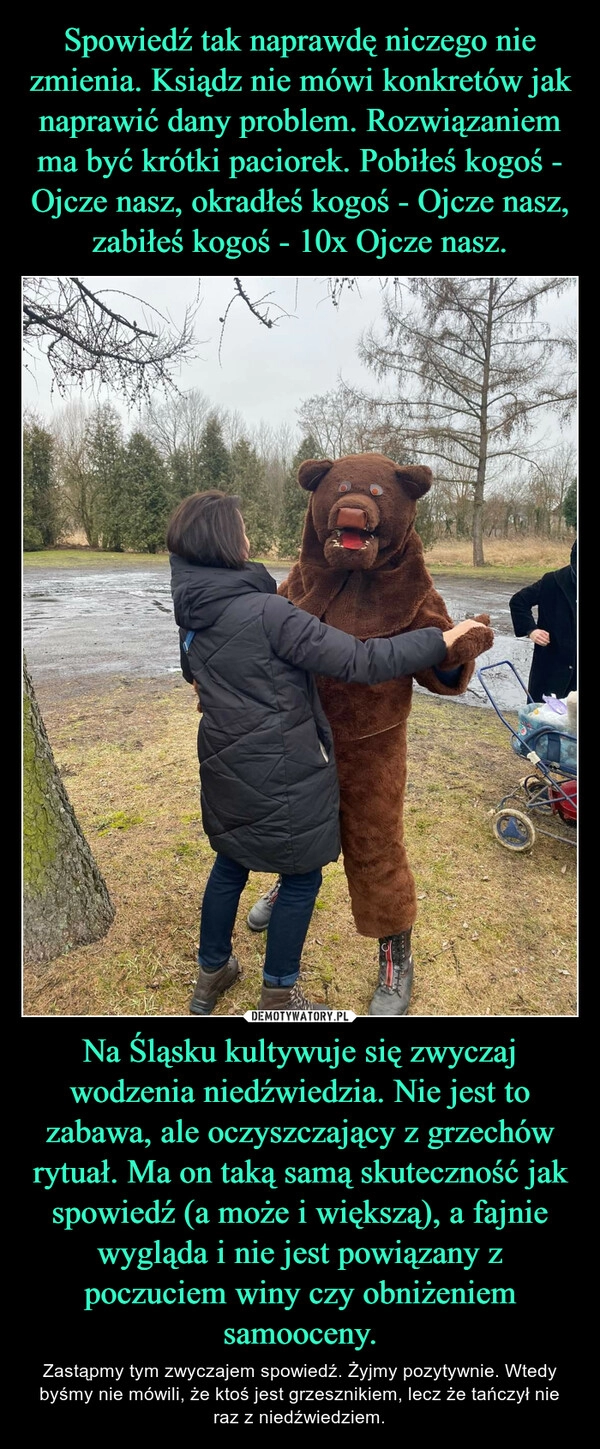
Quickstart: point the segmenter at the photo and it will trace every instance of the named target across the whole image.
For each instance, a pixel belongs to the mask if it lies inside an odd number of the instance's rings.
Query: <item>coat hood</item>
[[[565,567],[556,571],[556,582],[559,588],[566,599],[571,609],[575,612],[577,601],[577,573],[573,566],[573,562]]]
[[[193,564],[175,555],[170,555],[171,587],[176,622],[180,628],[198,631],[213,625],[229,602],[246,593],[276,593],[276,582],[263,565],[249,562],[241,569],[208,566]]]

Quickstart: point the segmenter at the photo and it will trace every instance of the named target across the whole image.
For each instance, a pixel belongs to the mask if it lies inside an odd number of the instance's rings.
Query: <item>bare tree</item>
[[[62,396],[75,383],[83,389],[103,384],[117,391],[132,406],[148,401],[155,390],[172,391],[174,369],[195,356],[194,324],[198,305],[197,299],[186,310],[183,322],[178,328],[155,308],[140,299],[114,289],[92,292],[79,277],[24,277],[23,290],[23,321],[24,347],[32,362],[36,354],[45,356],[52,370],[53,382]],[[113,299],[126,296],[129,307],[136,315],[129,317],[117,310]]]
[[[282,316],[290,316],[284,307],[273,299],[273,292],[264,293],[258,297],[250,297],[250,282],[254,288],[256,278],[250,278],[246,283],[239,277],[232,277],[233,286],[232,295],[223,313],[219,318],[221,329],[219,345],[219,360],[220,360],[228,317],[231,308],[237,301],[241,301],[259,324],[270,330],[275,326]]]
[[[248,430],[248,435],[251,439],[252,443],[263,463],[276,461],[283,464],[284,470],[288,466],[297,445],[295,433],[288,423],[283,422],[275,426],[261,418],[255,425]]]
[[[69,946],[87,943],[105,934],[112,922],[115,912],[103,879],[96,865],[68,798],[54,760],[25,661],[24,663],[24,960],[39,969]]]
[[[175,393],[161,403],[154,401],[146,408],[144,415],[144,430],[156,447],[167,467],[170,495],[173,502],[201,488],[201,444],[207,421],[214,410],[207,395],[198,389],[191,389],[181,393]]]
[[[369,401],[358,395],[341,380],[335,388],[323,394],[317,394],[303,400],[298,410],[300,426],[303,435],[311,435],[315,440],[322,456],[335,458],[373,448],[375,439],[379,440],[382,426],[389,432],[397,430],[398,424],[388,416],[382,420]]]
[[[564,442],[548,453],[541,463],[532,468],[526,476],[524,494],[529,528],[537,534],[546,533],[549,537],[555,529],[559,537],[563,524],[562,510],[565,494],[576,473],[575,448],[572,443]]]
[[[195,388],[172,394],[161,403],[154,400],[150,402],[143,415],[144,430],[158,449],[166,463],[176,453],[183,451],[191,456],[196,456],[208,415],[214,409],[207,395],[199,389]]]
[[[88,454],[89,429],[91,413],[82,398],[70,400],[55,416],[52,426],[55,443],[55,454],[58,479],[62,497],[65,522],[72,530],[82,530],[90,547],[99,547],[99,533],[94,482],[90,472]]]
[[[230,453],[243,438],[248,438],[249,430],[242,413],[237,409],[216,409],[221,425],[226,446]]]
[[[533,460],[526,441],[535,420],[543,410],[552,410],[561,424],[574,408],[576,394],[574,372],[576,342],[573,328],[554,333],[538,316],[543,301],[572,285],[571,277],[433,277],[380,277],[385,330],[383,340],[372,329],[363,340],[358,353],[380,379],[395,379],[395,393],[389,398],[370,398],[342,384],[332,393],[306,400],[300,412],[302,425],[322,441],[324,451],[338,456],[352,436],[352,419],[362,411],[366,426],[359,430],[356,446],[376,448],[407,457],[424,456],[438,461],[438,480],[453,483],[457,475],[470,486],[474,564],[483,565],[483,511],[486,485],[508,458],[529,466]],[[272,294],[253,300],[249,279],[235,278],[232,302],[240,298],[260,323],[273,328],[278,319],[273,313]],[[339,307],[346,292],[360,290],[360,277],[330,276],[322,279],[333,306]]]
[[[371,330],[361,342],[360,356],[380,379],[394,378],[395,395],[380,402],[380,407],[398,408],[400,399],[407,423],[404,432],[411,455],[439,459],[438,473],[444,478],[444,466],[458,460],[473,489],[473,564],[483,565],[483,505],[490,462],[511,457],[529,462],[523,445],[537,413],[550,408],[563,419],[573,407],[575,392],[570,369],[570,339],[552,334],[548,325],[538,319],[539,308],[544,299],[562,293],[573,281],[568,277],[462,276],[398,278],[383,291],[384,337]]]
[[[259,458],[263,472],[265,492],[269,500],[270,513],[274,521],[275,531],[279,534],[284,506],[284,488],[286,476],[297,445],[294,430],[285,422],[275,427],[261,419],[250,431],[248,435]]]
[[[92,293],[78,278],[26,277],[23,297],[25,346],[31,355],[40,352],[48,358],[58,390],[63,394],[72,383],[83,389],[101,383],[111,387],[131,404],[149,399],[152,389],[173,387],[173,374],[179,364],[192,356],[194,306],[188,309],[181,329],[173,329],[157,311],[129,297],[139,314],[131,320],[117,312],[104,293]],[[25,882],[24,959],[41,965],[70,945],[97,939],[108,930],[114,914],[108,892],[75,817],[57,769],[28,671],[24,666],[24,804]],[[83,453],[79,454],[78,467],[85,468]]]
[[[527,483],[522,470],[516,469],[509,459],[502,476],[496,480],[490,488],[484,504],[484,527],[488,536],[500,536],[505,539],[509,538],[511,527],[514,535],[525,533],[527,526],[527,505],[526,501]]]

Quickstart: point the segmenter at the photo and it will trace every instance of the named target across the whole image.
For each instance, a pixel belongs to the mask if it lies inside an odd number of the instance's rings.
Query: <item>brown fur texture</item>
[[[425,566],[421,541],[414,529],[417,499],[432,486],[431,470],[421,466],[400,466],[382,455],[373,453],[304,462],[299,469],[299,484],[311,493],[299,560],[280,589],[292,602],[328,623],[363,640],[431,626],[447,630],[453,624]],[[318,677],[319,692],[333,731],[340,784],[342,849],[356,927],[361,935],[380,938],[408,930],[416,918],[415,887],[403,843],[403,807],[406,773],[406,724],[412,701],[412,679],[407,677],[376,686],[353,685]],[[417,677],[418,683],[437,694],[455,695],[464,692],[473,673],[475,658],[491,646],[494,638],[485,614],[457,643],[444,661],[443,670],[463,666],[455,686],[444,684],[430,668]]]

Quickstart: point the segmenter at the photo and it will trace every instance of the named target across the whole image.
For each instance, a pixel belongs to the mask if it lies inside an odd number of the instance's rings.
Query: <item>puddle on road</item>
[[[168,564],[126,570],[107,567],[101,571],[36,569],[34,579],[25,574],[23,615],[28,661],[36,678],[66,678],[72,675],[119,673],[149,677],[179,673],[178,634],[173,620]],[[485,678],[496,703],[503,709],[516,710],[524,699],[523,691],[510,670],[499,663],[508,657],[526,683],[533,649],[529,641],[514,639],[508,601],[519,585],[437,576],[435,582],[453,619],[472,614],[488,612],[496,637],[492,650],[478,664],[498,664]],[[453,700],[457,703],[491,707],[480,683],[475,676],[465,694]],[[271,569],[277,584],[285,579],[288,569]]]

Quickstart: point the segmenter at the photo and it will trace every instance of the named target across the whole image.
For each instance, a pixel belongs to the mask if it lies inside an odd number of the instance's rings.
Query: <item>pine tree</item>
[[[213,413],[209,417],[202,433],[199,449],[199,467],[201,491],[220,489],[225,492],[230,491],[231,477],[231,459],[223,438],[222,428],[217,414]]]
[[[576,529],[577,527],[577,485],[576,480],[573,480],[566,492],[563,504],[563,516],[567,526]]]
[[[428,494],[418,500],[414,527],[421,540],[424,550],[431,547],[435,538],[435,521],[432,497]]]
[[[60,529],[59,516],[59,494],[54,472],[53,439],[48,431],[34,421],[24,426],[23,445],[23,548],[29,552],[52,546],[55,542]]]
[[[88,466],[95,503],[95,515],[98,532],[103,550],[122,551],[127,517],[127,506],[124,488],[125,453],[122,424],[119,414],[109,402],[98,407],[91,421],[88,436]]]
[[[265,480],[265,471],[255,450],[243,436],[236,443],[231,452],[231,491],[239,497],[247,534],[250,542],[252,557],[265,552],[272,544],[274,527],[272,510]]]
[[[309,434],[303,441],[292,462],[290,469],[285,478],[283,488],[282,511],[279,530],[278,552],[280,557],[288,557],[295,558],[300,547],[307,505],[307,495],[298,482],[298,471],[301,463],[319,457],[318,446],[314,437]]]
[[[169,493],[173,506],[184,498],[196,492],[203,491],[204,485],[198,452],[189,449],[184,445],[172,451],[166,464]]]
[[[127,507],[127,516],[124,528],[124,541],[127,546],[143,552],[153,553],[165,547],[165,534],[170,505],[165,469],[157,449],[146,435],[139,431],[132,435],[125,450],[124,471],[124,485]]]

